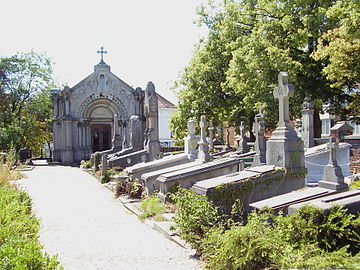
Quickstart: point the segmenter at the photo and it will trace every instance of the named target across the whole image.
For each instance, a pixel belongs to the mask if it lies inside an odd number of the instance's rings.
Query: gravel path
[[[92,177],[78,168],[55,166],[57,167],[37,167],[32,171],[26,172],[27,178],[20,181],[21,184],[33,199],[34,212],[41,220],[40,240],[45,247],[46,252],[52,255],[58,254],[59,260],[66,270],[79,269],[104,269],[108,270],[127,269],[143,269],[147,270],[176,269],[200,269],[199,262],[191,257],[191,252],[180,247],[146,225],[140,222],[137,217],[129,213],[113,195],[110,191],[106,190]]]

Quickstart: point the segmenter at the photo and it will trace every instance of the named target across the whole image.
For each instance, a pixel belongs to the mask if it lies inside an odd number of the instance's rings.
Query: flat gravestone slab
[[[295,191],[274,197],[256,202],[249,205],[254,209],[260,209],[266,206],[274,209],[278,209],[284,207],[288,207],[289,205],[304,201],[309,200],[334,193],[334,191],[324,188],[317,187],[313,188],[309,188]]]
[[[255,172],[262,173],[268,173],[266,172],[274,171],[275,169],[275,165],[264,165],[262,166],[250,167],[245,169],[245,171]]]
[[[208,172],[214,170],[220,169],[228,166],[232,166],[240,163],[239,159],[228,158],[224,158],[222,159],[216,160],[211,162],[203,163],[199,165],[184,169],[167,173],[160,175],[157,179],[157,181],[165,183],[165,182],[179,179]]]
[[[351,191],[343,192],[328,196],[322,198],[309,201],[296,204],[290,206],[287,213],[291,214],[295,213],[298,209],[305,205],[309,204],[314,206],[325,210],[330,208],[336,205],[340,205],[344,206],[344,208],[348,209],[348,213],[354,213],[360,211],[360,191],[358,190],[353,190]]]
[[[260,173],[247,171],[242,171],[240,172],[239,172],[223,176],[221,176],[201,181],[198,182],[191,188],[195,191],[205,190],[204,191],[214,188],[223,184],[237,182],[248,178],[251,177],[260,175]]]
[[[175,166],[162,169],[158,170],[143,174],[141,178],[143,179],[141,180],[147,181],[147,180],[158,176],[164,174],[181,170],[188,168],[193,168],[202,164],[204,163],[195,161],[193,162],[187,163]]]

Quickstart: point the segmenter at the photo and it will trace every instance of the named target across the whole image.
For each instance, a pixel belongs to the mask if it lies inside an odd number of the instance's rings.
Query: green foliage
[[[52,71],[50,60],[44,55],[32,52],[28,53],[19,53],[13,56],[0,58],[0,149],[8,150],[11,145],[18,151],[21,147],[33,148],[37,155],[44,143],[51,141],[51,129],[52,107],[50,88],[53,87],[53,81],[51,77]]]
[[[6,187],[11,186],[10,180],[16,180],[21,178],[25,176],[15,168],[13,168],[11,154],[9,154],[8,156],[7,154],[7,159],[5,162],[2,160],[0,160],[0,187]]]
[[[218,222],[217,209],[207,200],[205,196],[201,196],[193,192],[186,189],[179,189],[178,193],[171,194],[169,195],[172,201],[174,201],[177,205],[178,209],[173,218],[175,225],[174,229],[176,229],[181,237],[192,245],[198,252],[201,251],[201,246],[202,240],[212,227],[216,226]]]
[[[140,216],[141,219],[144,219],[149,217],[153,217],[164,212],[165,208],[161,203],[159,199],[156,195],[152,195],[154,196],[144,198],[141,202],[140,207],[140,208],[143,212]]]
[[[189,64],[184,70],[176,85],[179,92],[179,107],[180,113],[172,118],[172,128],[177,139],[182,139],[186,132],[186,121],[191,118],[198,119],[201,114],[206,114],[208,118],[213,120],[215,126],[222,126],[222,122],[231,125],[238,126],[244,120],[248,128],[252,126],[253,118],[260,106],[265,104],[266,123],[269,128],[274,127],[277,121],[276,101],[273,96],[273,89],[277,82],[278,73],[286,70],[289,74],[289,81],[296,86],[295,96],[291,100],[291,117],[299,116],[301,103],[306,95],[316,103],[316,110],[321,110],[321,103],[330,101],[332,110],[340,112],[343,116],[350,115],[355,117],[359,116],[359,98],[355,99],[351,91],[359,80],[359,1],[339,0],[335,1],[307,0],[283,0],[279,1],[269,0],[234,0],[217,2],[211,1],[199,9],[199,23],[209,28],[208,37],[200,41]],[[349,106],[344,108],[344,104]]]
[[[87,169],[91,168],[91,164],[90,160],[84,161],[86,160],[82,160],[81,162],[82,166],[82,168]]]
[[[130,186],[129,196],[132,198],[141,198],[141,196],[143,189],[142,185],[139,183],[138,179],[135,179],[134,181],[130,183],[131,187]]]
[[[0,187],[0,268],[3,269],[54,269],[58,269],[59,264],[56,260],[56,257],[50,257],[49,255],[42,252],[42,247],[39,242],[37,236],[39,229],[39,222],[31,213],[31,199],[24,191],[20,191],[7,187]]]
[[[311,206],[302,207],[296,214],[291,216],[275,215],[268,211],[258,214],[253,213],[248,216],[248,223],[244,225],[235,225],[223,233],[219,230],[209,233],[203,241],[207,254],[205,254],[209,269],[261,269],[265,268],[286,269],[293,268],[304,269],[332,269],[337,268],[358,269],[360,262],[360,222],[360,217],[348,214],[342,207],[335,207],[326,212]],[[215,248],[211,250],[209,243]]]
[[[100,176],[100,180],[101,184],[109,183],[111,181],[111,177],[109,173],[107,172],[106,172]]]
[[[360,189],[360,178],[359,178],[354,181],[353,182],[350,186],[349,189],[354,190],[358,189],[359,187]]]

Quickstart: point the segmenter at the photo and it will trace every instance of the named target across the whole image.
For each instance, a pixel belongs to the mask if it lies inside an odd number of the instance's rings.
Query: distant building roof
[[[176,108],[176,106],[168,100],[162,96],[160,94],[156,93],[158,101],[158,107],[161,108]]]

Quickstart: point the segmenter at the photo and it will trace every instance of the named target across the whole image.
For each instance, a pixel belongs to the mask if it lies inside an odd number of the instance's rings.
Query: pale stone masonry
[[[101,60],[94,68],[94,72],[71,88],[66,86],[63,90],[53,89],[52,96],[54,109],[53,130],[53,139],[54,145],[53,160],[66,165],[76,163],[84,159],[89,159],[91,154],[98,151],[113,153],[122,150],[140,142],[141,148],[147,147],[150,159],[159,158],[160,146],[158,136],[158,110],[159,94],[155,93],[154,83],[148,83],[146,91],[139,88],[134,89],[111,72],[110,66],[105,63],[103,57],[104,50],[100,50]],[[131,134],[131,120],[136,116],[137,121],[136,126],[136,134]],[[131,142],[135,135],[136,142]]]
[[[267,141],[266,164],[281,167],[292,170],[293,169],[302,169],[305,167],[304,154],[304,142],[298,137],[296,132],[289,122],[289,98],[294,95],[294,86],[288,83],[288,76],[287,72],[280,72],[278,79],[278,86],[274,88],[274,92],[273,93],[275,98],[279,99],[279,119],[278,126],[272,134],[271,138]]]

